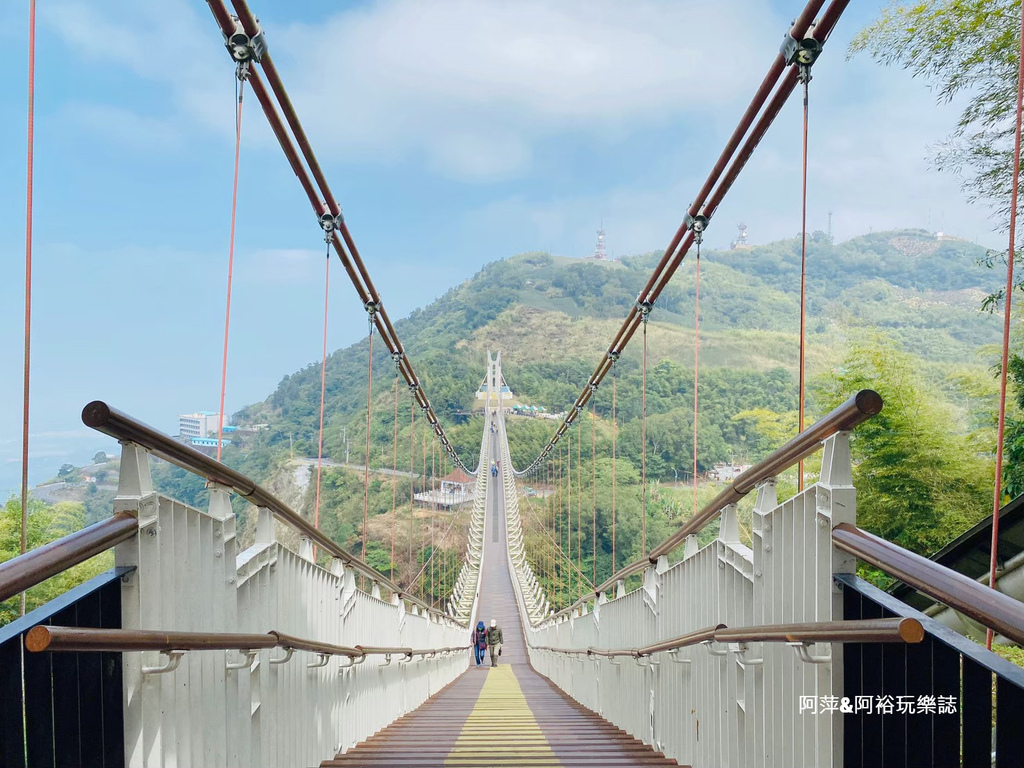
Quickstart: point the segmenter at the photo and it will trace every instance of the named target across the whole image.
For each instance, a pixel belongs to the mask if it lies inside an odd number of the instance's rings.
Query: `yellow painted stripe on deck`
[[[528,758],[530,767],[543,768],[561,766],[528,705],[512,667],[509,664],[487,669],[488,676],[451,752],[445,762],[445,766],[458,766],[467,763],[478,763],[481,758],[492,760],[497,764],[512,765],[517,758]],[[473,669],[468,674],[478,674]]]

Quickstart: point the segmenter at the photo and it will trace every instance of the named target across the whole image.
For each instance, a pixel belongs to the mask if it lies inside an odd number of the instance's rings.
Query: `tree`
[[[65,463],[59,468],[58,473],[58,477],[63,478],[67,478],[77,469],[73,464]]]
[[[947,401],[921,383],[925,380],[909,355],[881,336],[853,345],[840,369],[818,382],[823,410],[831,410],[861,388],[874,388],[885,402],[881,413],[856,428],[852,445],[855,461],[854,478],[858,493],[858,525],[900,546],[927,556],[982,518],[990,511],[992,464],[985,448],[979,448],[955,432],[957,417]]]
[[[29,504],[27,538],[27,547],[29,551],[81,529],[85,526],[86,512],[83,504],[75,502],[60,502],[51,506],[30,497]],[[32,610],[112,566],[114,557],[111,551],[107,551],[85,562],[71,568],[28,590],[26,597],[27,610]],[[12,496],[0,510],[0,562],[20,556],[20,530],[21,508],[19,500]],[[19,599],[15,596],[0,604],[0,627],[18,617]]]
[[[1012,499],[1024,492],[1024,416],[1010,416],[1007,421],[1005,430],[1003,480],[1005,494]],[[1014,393],[1014,398],[1018,413],[1024,414],[1024,357],[1012,354],[1007,370],[1009,385]]]
[[[107,462],[107,454],[103,451],[98,451],[94,456],[92,460],[94,464],[101,464]]]
[[[948,102],[965,93],[968,99],[954,132],[936,151],[933,158],[937,169],[963,175],[963,187],[970,200],[982,202],[994,209],[994,215],[1005,221],[1009,212],[1013,164],[1012,153],[1019,59],[1021,1],[1017,0],[920,0],[893,4],[855,37],[850,46],[850,55],[865,51],[883,65],[898,65],[935,85],[939,102]]]

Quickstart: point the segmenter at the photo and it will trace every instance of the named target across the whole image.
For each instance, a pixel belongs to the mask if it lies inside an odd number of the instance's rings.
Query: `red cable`
[[[695,328],[694,351],[695,360],[694,367],[694,403],[693,426],[693,476],[692,480],[693,490],[693,515],[697,515],[698,508],[697,504],[698,480],[698,380],[699,368],[699,313],[700,291],[700,256],[699,245],[696,261],[696,287],[695,310]]]
[[[806,277],[807,191],[808,125],[808,106],[809,80],[804,81],[803,119],[803,135],[802,152],[803,156],[802,179],[801,281],[800,298],[800,333],[799,366],[799,401],[798,434],[803,432],[805,420],[805,358],[806,336]],[[802,458],[798,463],[798,491],[804,491],[804,464]]]
[[[1021,32],[1021,46],[1019,62],[1013,170],[1009,227],[1009,245],[1005,297],[1000,382],[1000,397],[997,432],[996,461],[993,506],[993,519],[990,552],[989,586],[995,590],[999,529],[999,515],[1001,506],[1003,450],[1006,406],[1007,374],[1009,359],[1009,349],[1016,229],[1016,218],[1019,195],[1019,181],[1021,161],[1022,117],[1024,110],[1024,13],[1022,13]],[[986,647],[991,650],[993,633],[990,627],[987,631]]]
[[[577,440],[577,573],[577,582],[578,590],[577,599],[582,598],[582,492],[583,488],[582,481],[582,463],[581,459],[582,453],[582,415],[577,418],[578,431]]]
[[[325,392],[328,318],[329,296],[330,256],[329,250],[326,261],[325,277],[324,323],[323,338],[319,425],[318,446],[317,479],[314,516],[314,528],[319,529],[319,518],[321,491],[322,463],[323,449],[323,427],[325,407]],[[313,545],[313,561],[316,562],[317,545]]]
[[[413,573],[413,532],[416,522],[413,518],[413,510],[416,506],[416,480],[414,476],[416,472],[416,396],[409,405],[409,538],[409,547],[406,559],[409,564],[409,572]],[[410,582],[408,586],[411,590],[414,584]]]
[[[613,361],[612,368],[612,405],[611,418],[612,440],[612,469],[611,473],[612,505],[612,555],[611,572],[613,575],[616,571],[616,525],[617,521],[616,504],[616,381],[617,379],[615,367]]]
[[[398,431],[398,393],[399,379],[397,366],[394,385],[394,414],[393,439],[392,509],[390,570],[392,582],[394,580],[395,548],[395,540],[397,513],[397,453]]]
[[[642,355],[642,485],[641,492],[642,540],[642,552],[645,557],[647,553],[646,540],[646,499],[647,495],[646,480],[646,422],[647,418],[646,397],[647,367],[647,320],[645,316],[643,324]]]
[[[430,571],[431,607],[433,607],[435,600],[436,586],[434,556],[436,551],[435,536],[435,524],[437,512],[436,471],[436,442],[431,440],[431,482],[432,504],[431,529],[431,536]]]
[[[362,547],[361,556],[366,561],[367,543],[368,507],[370,448],[370,438],[372,403],[372,375],[373,335],[373,325],[372,320],[369,325],[368,356],[367,418],[366,423],[366,442],[364,476],[364,512],[362,534]],[[360,580],[365,587],[365,579]]]
[[[571,452],[571,432],[566,430],[566,524],[564,528],[566,547],[562,549],[560,540],[559,545],[564,555],[567,551],[568,561],[571,565],[572,519],[572,475]],[[567,571],[567,598],[571,603],[572,585],[572,572],[570,567]]]
[[[592,404],[592,467],[593,471],[592,484],[592,536],[593,584],[597,585],[597,579],[596,568],[597,564],[596,551],[596,441],[596,400]]]
[[[222,375],[220,398],[217,450],[217,462],[221,460],[224,418],[227,362],[230,320],[230,316],[236,224],[240,145],[240,134],[242,111],[242,105],[245,81],[243,79],[239,84],[236,112],[236,144],[235,148],[230,233],[229,242],[229,257],[226,302],[224,342],[223,346]]]
[[[35,0],[30,0],[29,17],[29,34],[27,148],[26,213],[25,298],[23,399],[21,506],[20,551],[23,555],[27,550],[29,434],[30,392],[31,311],[34,170],[34,109],[36,5]],[[26,607],[24,591],[20,597],[20,614],[24,616]]]

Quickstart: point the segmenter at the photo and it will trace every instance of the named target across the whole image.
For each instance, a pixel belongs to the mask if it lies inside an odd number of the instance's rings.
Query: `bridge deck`
[[[500,484],[490,477],[478,619],[488,624],[494,618],[503,629],[505,642],[497,668],[490,668],[489,657],[480,668],[472,666],[457,680],[416,709],[355,748],[321,766],[411,767],[460,766],[466,768],[498,766],[600,766],[677,765],[568,697],[528,665],[523,629],[516,605],[506,553],[504,507]]]

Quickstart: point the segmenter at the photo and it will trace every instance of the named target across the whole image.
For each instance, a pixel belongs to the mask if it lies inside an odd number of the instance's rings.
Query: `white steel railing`
[[[721,509],[719,536],[701,548],[695,530],[681,540],[683,558],[673,564],[666,549],[645,566],[631,565],[570,608],[552,614],[524,553],[514,474],[503,429],[502,446],[509,558],[533,667],[582,704],[683,764],[698,766],[821,766],[842,765],[842,717],[815,717],[800,713],[800,697],[829,697],[842,695],[842,643],[715,643],[713,634],[681,649],[609,655],[599,649],[636,649],[721,626],[751,628],[767,625],[829,622],[842,620],[841,592],[833,585],[833,573],[854,571],[855,559],[834,547],[830,533],[836,523],[855,523],[855,491],[852,484],[848,430],[826,437],[820,481],[780,505],[773,476],[757,482],[751,547],[741,542],[735,500]],[[642,573],[642,586],[626,593],[625,577]]]
[[[146,450],[127,442],[122,451],[122,475],[115,508],[138,515],[139,534],[115,547],[116,565],[136,567],[122,585],[122,627],[126,630],[253,633],[275,632],[339,646],[438,648],[465,647],[467,630],[449,617],[425,611],[396,594],[384,602],[375,582],[369,594],[359,588],[356,570],[335,556],[326,570],[312,562],[312,547],[305,539],[298,554],[277,541],[271,511],[259,508],[255,544],[236,555],[235,521],[227,489],[211,486],[209,510],[202,511],[153,492]],[[215,765],[242,766],[315,765],[351,747],[410,710],[453,680],[468,665],[465,653],[426,654],[417,659],[369,654],[354,664],[349,658],[300,650],[290,652],[265,648],[254,651],[189,651],[170,665],[167,654],[153,651],[123,653],[126,758],[128,765]]]
[[[449,604],[449,614],[455,617],[462,624],[470,626],[474,623],[478,601],[480,579],[484,548],[484,531],[487,502],[488,476],[490,464],[490,429],[491,417],[488,413],[485,420],[472,506],[465,559],[456,581]]]

